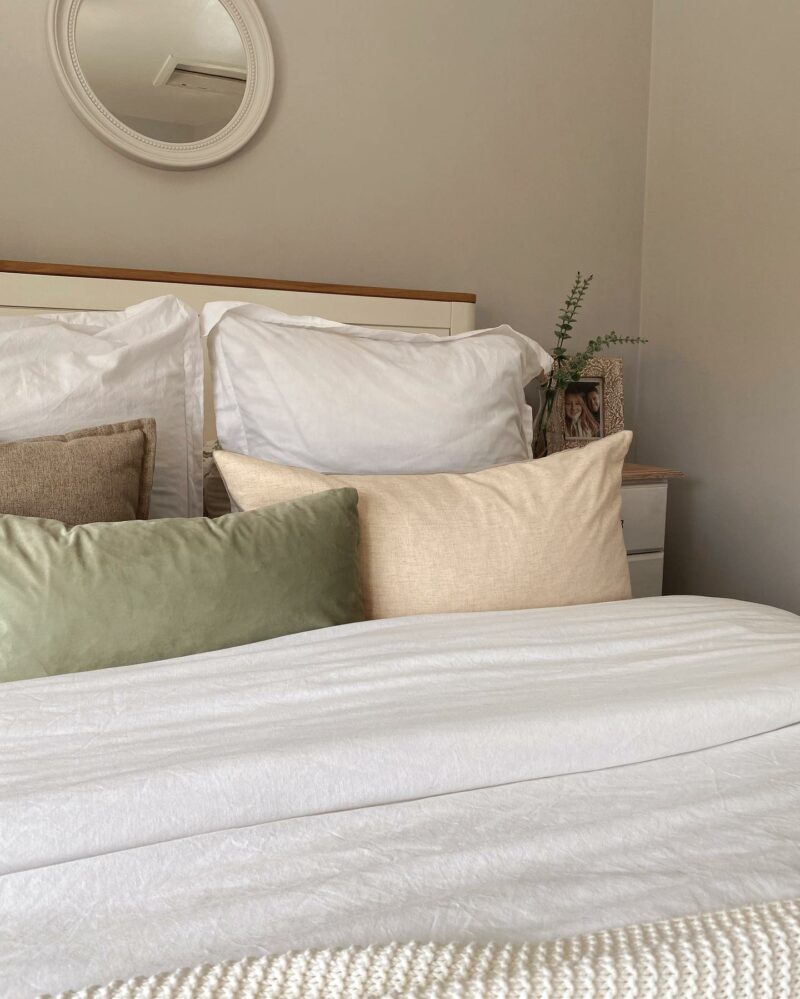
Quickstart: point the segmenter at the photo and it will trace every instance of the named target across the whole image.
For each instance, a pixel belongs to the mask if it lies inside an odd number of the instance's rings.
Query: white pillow
[[[167,296],[138,304],[121,312],[82,312],[0,318],[0,442],[59,434],[80,428],[152,416],[156,422],[156,456],[150,518],[202,515],[203,358],[197,313],[174,297]]]
[[[210,303],[201,313],[202,330],[209,338],[218,437],[223,448],[273,462],[325,472],[382,473],[464,472],[531,458],[532,413],[524,398],[524,387],[550,369],[551,358],[540,346],[507,326],[449,337],[343,325],[314,317],[293,317],[263,306],[240,303]]]

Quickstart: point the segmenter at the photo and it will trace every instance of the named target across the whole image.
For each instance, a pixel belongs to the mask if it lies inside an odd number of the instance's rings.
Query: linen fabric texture
[[[228,515],[217,519],[169,519],[67,527],[55,521],[0,515],[0,548],[3,552],[3,572],[0,576],[0,682],[145,662],[231,647],[292,633],[361,620],[363,616],[357,553],[359,533],[356,492],[345,487],[250,513]]]
[[[334,473],[395,473],[464,472],[531,458],[532,412],[525,400],[524,387],[550,369],[552,359],[538,344],[507,326],[448,337],[390,329],[374,329],[341,324],[314,317],[290,316],[264,306],[225,302],[208,304],[201,313],[201,324],[209,344],[218,438],[223,449],[282,464]]]
[[[141,419],[79,430],[66,434],[0,444],[0,513],[61,521],[68,526],[102,521],[109,522],[148,518],[156,449],[156,425],[153,419]]]
[[[451,612],[501,610],[557,606],[626,599],[632,595],[620,514],[622,465],[633,436],[628,430],[582,448],[535,460],[464,474],[373,476],[324,475],[225,452],[215,452],[215,459],[234,504],[247,510],[344,485],[357,489],[362,534],[361,561],[366,615],[372,618]]]
[[[69,433],[77,428],[132,420],[145,415],[156,420],[158,437],[150,512],[151,517],[181,517],[202,515],[203,355],[197,313],[172,295],[146,301],[119,312],[78,312],[0,317],[0,442]]]

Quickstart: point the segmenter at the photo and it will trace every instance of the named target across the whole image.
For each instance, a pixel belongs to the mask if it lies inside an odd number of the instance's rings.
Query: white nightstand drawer
[[[622,518],[626,548],[629,553],[663,550],[667,497],[667,482],[657,483],[635,483],[622,485]]]
[[[628,556],[632,593],[634,598],[657,596],[662,595],[663,569],[664,556],[662,552],[655,552]]]

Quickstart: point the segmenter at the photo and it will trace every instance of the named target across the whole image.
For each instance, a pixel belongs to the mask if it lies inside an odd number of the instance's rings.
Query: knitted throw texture
[[[63,994],[58,999],[348,999],[399,997],[406,999],[666,999],[793,999],[800,996],[800,898],[706,914],[637,925],[542,943],[517,945],[405,943],[331,950],[297,952],[205,965]]]

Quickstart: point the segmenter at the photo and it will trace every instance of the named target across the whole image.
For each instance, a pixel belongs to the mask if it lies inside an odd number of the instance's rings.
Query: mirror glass
[[[150,138],[170,143],[190,143],[210,137],[223,129],[235,115],[243,99],[247,77],[247,58],[238,29],[220,0],[82,0],[75,29],[77,54],[82,73],[96,96],[112,114],[130,128]]]

